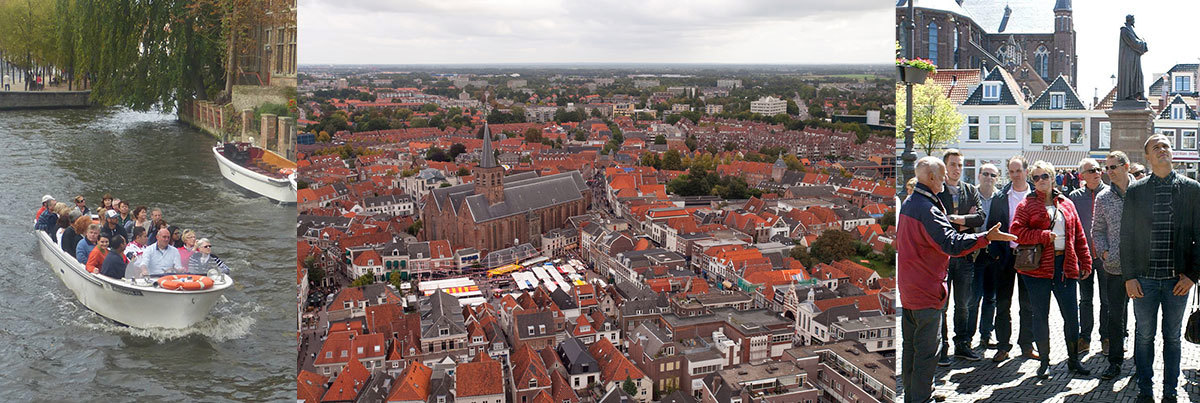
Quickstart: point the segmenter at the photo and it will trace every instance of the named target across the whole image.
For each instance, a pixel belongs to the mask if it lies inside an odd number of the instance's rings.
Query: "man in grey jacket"
[[[1102,316],[1101,327],[1103,350],[1108,357],[1109,365],[1100,377],[1104,380],[1112,380],[1120,374],[1124,356],[1123,344],[1126,331],[1126,322],[1128,298],[1125,292],[1125,286],[1121,276],[1119,239],[1121,228],[1120,223],[1126,189],[1133,180],[1133,176],[1128,173],[1130,168],[1127,155],[1121,151],[1109,152],[1106,162],[1106,170],[1113,185],[1100,191],[1096,198],[1094,209],[1094,219],[1091,229],[1091,239],[1094,253],[1099,256],[1102,269],[1096,271],[1101,291],[1101,315],[1107,315],[1107,321]]]
[[[1093,209],[1097,195],[1108,186],[1101,181],[1102,170],[1097,160],[1090,158],[1085,158],[1080,161],[1078,177],[1084,182],[1079,188],[1071,192],[1068,196],[1076,208],[1080,220],[1084,229],[1084,234],[1091,234],[1093,218]],[[1079,314],[1080,338],[1077,344],[1079,353],[1084,356],[1090,348],[1091,335],[1095,324],[1095,310],[1093,304],[1096,286],[1095,275],[1079,279]],[[1105,305],[1101,304],[1099,324],[1102,346],[1107,339]],[[1102,261],[1093,256],[1092,265],[1092,272],[1097,273],[1101,271]],[[1099,294],[1102,301],[1105,297],[1107,290],[1101,288]],[[1089,240],[1089,246],[1095,255],[1095,245]]]

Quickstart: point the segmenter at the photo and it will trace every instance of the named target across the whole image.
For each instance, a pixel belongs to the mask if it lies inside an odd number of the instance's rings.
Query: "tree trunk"
[[[226,80],[224,94],[223,98],[230,100],[232,100],[232,89],[236,76],[237,69],[234,54],[235,56],[235,48],[237,43],[236,38],[238,33],[237,24],[231,24],[227,49]],[[236,14],[236,10],[230,12]]]

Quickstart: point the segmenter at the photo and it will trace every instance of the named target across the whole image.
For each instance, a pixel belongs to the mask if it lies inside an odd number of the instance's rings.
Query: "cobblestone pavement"
[[[949,367],[939,367],[935,374],[934,395],[946,396],[946,402],[1134,402],[1139,392],[1133,377],[1134,365],[1132,357],[1134,320],[1131,303],[1128,315],[1129,335],[1125,341],[1126,359],[1122,367],[1122,375],[1112,381],[1101,381],[1098,375],[1108,367],[1107,358],[1101,352],[1098,332],[1093,330],[1091,351],[1082,358],[1083,366],[1093,374],[1088,377],[1071,377],[1068,370],[1062,319],[1058,312],[1057,304],[1052,301],[1050,321],[1051,355],[1050,379],[1045,381],[1035,377],[1039,361],[1020,358],[1021,348],[1015,345],[1019,325],[1014,323],[1012,358],[1002,363],[992,362],[995,349],[988,349],[982,353],[983,360],[973,362],[953,358]],[[1181,378],[1177,392],[1179,402],[1200,402],[1200,345],[1182,342]],[[1162,344],[1161,329],[1156,333],[1154,392],[1156,400],[1162,398]],[[953,337],[953,300],[948,307],[949,333]],[[1015,322],[1019,317],[1017,303],[1013,302],[1012,317]],[[897,376],[899,376],[902,354],[897,351]],[[903,393],[898,377],[898,397]],[[1099,303],[1097,299],[1095,309],[1098,317]],[[976,335],[972,345],[978,345],[979,341]],[[1189,297],[1189,305],[1193,304],[1193,297]],[[1189,306],[1187,316],[1195,306]],[[903,335],[898,331],[898,339]]]

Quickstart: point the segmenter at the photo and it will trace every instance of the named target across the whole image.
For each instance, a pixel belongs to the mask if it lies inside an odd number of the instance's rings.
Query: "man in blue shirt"
[[[146,274],[151,275],[160,275],[174,273],[182,273],[184,270],[178,250],[170,245],[170,232],[165,228],[159,230],[156,236],[156,243],[151,245],[143,252],[141,265],[145,268]]]

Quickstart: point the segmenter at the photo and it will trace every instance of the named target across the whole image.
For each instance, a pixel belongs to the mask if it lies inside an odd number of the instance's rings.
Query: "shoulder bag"
[[[1041,259],[1045,246],[1039,243],[1030,245],[1022,244],[1018,245],[1015,251],[1015,261],[1014,268],[1019,272],[1029,271],[1037,269],[1040,265]],[[1056,206],[1054,216],[1051,217],[1047,230],[1051,230],[1053,226],[1058,213],[1058,210]]]
[[[1197,304],[1194,302],[1192,311],[1189,315],[1186,322],[1186,326],[1184,334],[1184,339],[1189,342],[1195,344],[1200,344],[1200,309],[1197,308]],[[1194,301],[1200,301],[1200,291],[1196,291],[1194,297]]]

